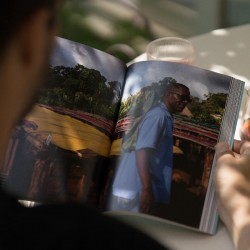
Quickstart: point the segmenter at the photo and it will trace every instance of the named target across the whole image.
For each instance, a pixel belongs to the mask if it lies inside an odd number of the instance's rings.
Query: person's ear
[[[48,64],[48,60],[50,52],[54,39],[54,29],[50,26],[50,21],[53,14],[49,9],[41,9],[36,12],[24,23],[23,23],[10,41],[3,57],[0,67],[0,107],[4,107],[0,111],[0,116],[6,118],[5,120],[12,126],[27,112],[33,103],[35,98],[40,90],[41,86],[44,82],[44,77]]]
[[[40,9],[32,14],[32,16],[24,23],[20,24],[19,28],[9,40],[0,62],[0,117],[4,117],[1,123],[0,140],[0,165],[3,158],[2,156],[13,128],[17,123],[21,117],[25,115],[32,105],[36,96],[39,91],[44,79],[44,69],[46,69],[48,64],[49,53],[54,40],[54,29],[51,21],[54,16],[53,10],[47,9]]]
[[[172,93],[171,92],[167,92],[166,94],[165,92],[164,99],[165,101],[170,100],[172,97]]]
[[[44,60],[46,60],[50,51],[53,41],[55,33],[55,25],[52,24],[53,14],[49,9],[40,9],[33,14],[28,21],[26,21],[19,31],[17,39],[18,43],[20,59],[24,67],[30,67],[33,69],[37,66],[39,69],[39,64],[44,63]]]

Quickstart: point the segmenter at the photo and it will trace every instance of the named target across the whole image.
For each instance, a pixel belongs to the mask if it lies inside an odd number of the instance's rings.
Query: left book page
[[[21,200],[28,200],[34,202],[49,203],[69,201],[83,201],[91,205],[97,206],[100,192],[102,188],[102,178],[105,174],[105,168],[104,164],[109,154],[112,137],[117,117],[126,69],[126,65],[114,57],[105,53],[87,46],[57,37],[53,53],[50,62],[47,83],[32,110],[15,129],[7,149],[5,163],[1,172],[4,188]]]

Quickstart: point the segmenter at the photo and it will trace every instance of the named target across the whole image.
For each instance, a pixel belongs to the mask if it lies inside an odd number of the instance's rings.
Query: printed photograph
[[[107,209],[114,211],[126,211],[144,213],[156,216],[192,227],[198,227],[200,222],[214,155],[214,147],[218,140],[231,79],[225,76],[185,65],[153,61],[134,64],[129,68],[120,111],[115,133],[115,139],[112,145],[111,154],[111,160],[113,164],[113,168],[110,174],[110,184],[106,193],[108,197]]]

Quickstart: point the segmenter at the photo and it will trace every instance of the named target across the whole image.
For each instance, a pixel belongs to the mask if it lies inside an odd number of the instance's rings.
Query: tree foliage
[[[77,65],[74,67],[56,66],[54,67],[50,66],[49,70],[48,83],[42,92],[39,102],[46,105],[55,106],[75,110],[79,110],[103,116],[109,119],[115,119],[119,105],[119,99],[121,92],[121,84],[116,81],[107,82],[107,79],[97,70],[87,68],[81,65]]]
[[[220,124],[223,116],[226,103],[227,95],[226,93],[208,93],[210,94],[205,94],[203,100],[196,97],[191,96],[191,101],[187,106],[193,116],[190,118],[185,118],[195,122],[204,123],[216,126]],[[174,78],[169,77],[165,77],[164,79],[158,82],[154,82],[147,86],[143,88],[138,92],[136,94],[132,95],[122,102],[120,112],[120,117],[124,117],[128,115],[131,115],[135,117],[139,116],[149,106],[156,103],[156,100],[161,100],[161,96],[164,92],[164,86],[171,82],[177,82]]]
[[[150,108],[160,101],[164,92],[166,85],[172,82],[177,82],[174,78],[170,77],[165,77],[165,78],[158,82],[154,82],[147,86],[141,89],[140,91],[133,95],[129,97],[124,101],[122,102],[120,110],[120,117],[125,117],[123,116],[131,115],[135,117],[142,116],[140,115],[146,112],[147,112],[149,108]]]
[[[202,100],[196,97],[196,98],[192,97],[192,101],[191,102],[188,106],[194,118],[199,121],[203,123],[207,123],[217,125],[215,124],[220,124],[223,116],[226,103],[227,95],[226,93],[208,93],[210,94],[204,95],[204,99]]]

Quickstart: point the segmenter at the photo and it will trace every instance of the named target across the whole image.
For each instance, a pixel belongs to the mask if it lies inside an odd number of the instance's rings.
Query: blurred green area
[[[59,19],[60,23],[60,36],[107,52],[119,58],[125,62],[128,62],[145,51],[147,45],[150,41],[160,37],[167,36],[189,37],[205,33],[218,28],[225,28],[250,22],[250,17],[249,13],[250,7],[250,0],[212,0],[210,1],[196,0],[96,0],[64,0],[60,13]]]
[[[59,36],[71,40],[99,49],[115,56],[125,62],[129,61],[140,54],[145,51],[146,44],[155,38],[151,33],[146,19],[139,11],[132,6],[124,5],[121,3],[114,3],[115,1],[66,1],[61,8],[59,18]]]

